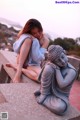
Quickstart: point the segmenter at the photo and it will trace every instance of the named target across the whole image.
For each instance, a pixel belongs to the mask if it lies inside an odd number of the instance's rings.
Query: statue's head
[[[66,52],[61,46],[57,45],[51,45],[50,47],[49,45],[48,52],[48,60],[60,67],[63,67],[67,66],[68,60],[66,53]]]

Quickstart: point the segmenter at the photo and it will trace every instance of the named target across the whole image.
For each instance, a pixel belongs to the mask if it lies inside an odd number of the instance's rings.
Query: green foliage
[[[50,39],[49,46],[54,44],[54,41]]]
[[[58,38],[54,40],[54,44],[57,45],[58,45],[62,46],[65,50],[69,50],[70,46],[69,48],[69,43],[66,41],[60,38]]]
[[[50,44],[48,45],[54,45],[52,44],[57,45],[59,45],[63,47],[69,54],[74,54],[80,56],[80,51],[79,53],[80,49],[80,45],[78,43],[79,40],[75,40],[71,38],[63,38],[63,39],[59,37],[60,38],[53,39],[55,40],[50,40]]]

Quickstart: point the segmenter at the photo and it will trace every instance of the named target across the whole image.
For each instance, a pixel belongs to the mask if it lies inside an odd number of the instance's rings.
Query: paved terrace
[[[0,85],[0,112],[8,112],[9,119],[8,120],[40,120],[80,120],[80,111],[74,107],[74,104],[73,97],[75,98],[77,93],[80,92],[80,91],[77,91],[76,87],[76,85],[78,89],[80,86],[79,81],[75,82],[75,84],[73,86],[70,97],[70,101],[72,105],[69,106],[67,113],[63,116],[58,116],[51,112],[49,110],[42,106],[38,104],[37,103],[34,96],[34,91],[38,89],[40,86],[39,84],[29,79],[25,76],[23,74],[21,83],[10,83],[10,79],[14,79],[13,78],[15,74],[15,71],[13,69],[4,67],[4,69],[1,69],[0,80],[1,84]],[[16,55],[15,53],[11,52],[4,51],[0,51],[0,65],[4,64],[8,62],[13,63],[15,63]],[[79,102],[78,97],[77,100],[78,104]],[[76,104],[75,106],[77,106]],[[7,77],[8,76],[10,77]]]

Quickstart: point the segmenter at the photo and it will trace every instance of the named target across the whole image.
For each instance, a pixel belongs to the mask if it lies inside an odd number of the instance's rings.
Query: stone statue
[[[51,111],[58,115],[62,115],[66,112],[69,105],[69,98],[70,90],[75,79],[76,79],[77,73],[76,69],[68,62],[68,57],[67,59],[66,53],[64,49],[58,45],[52,45],[48,48],[48,52],[47,57],[49,62],[47,62],[47,63],[43,68],[40,74],[39,79],[41,81],[41,85],[40,90],[36,91],[34,94],[38,103],[43,105],[49,109]]]

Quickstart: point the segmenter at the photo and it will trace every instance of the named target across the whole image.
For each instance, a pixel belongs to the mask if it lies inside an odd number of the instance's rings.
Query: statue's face
[[[68,59],[65,53],[62,52],[60,56],[60,57],[55,60],[56,65],[58,65],[60,67],[66,67],[68,62]]]

